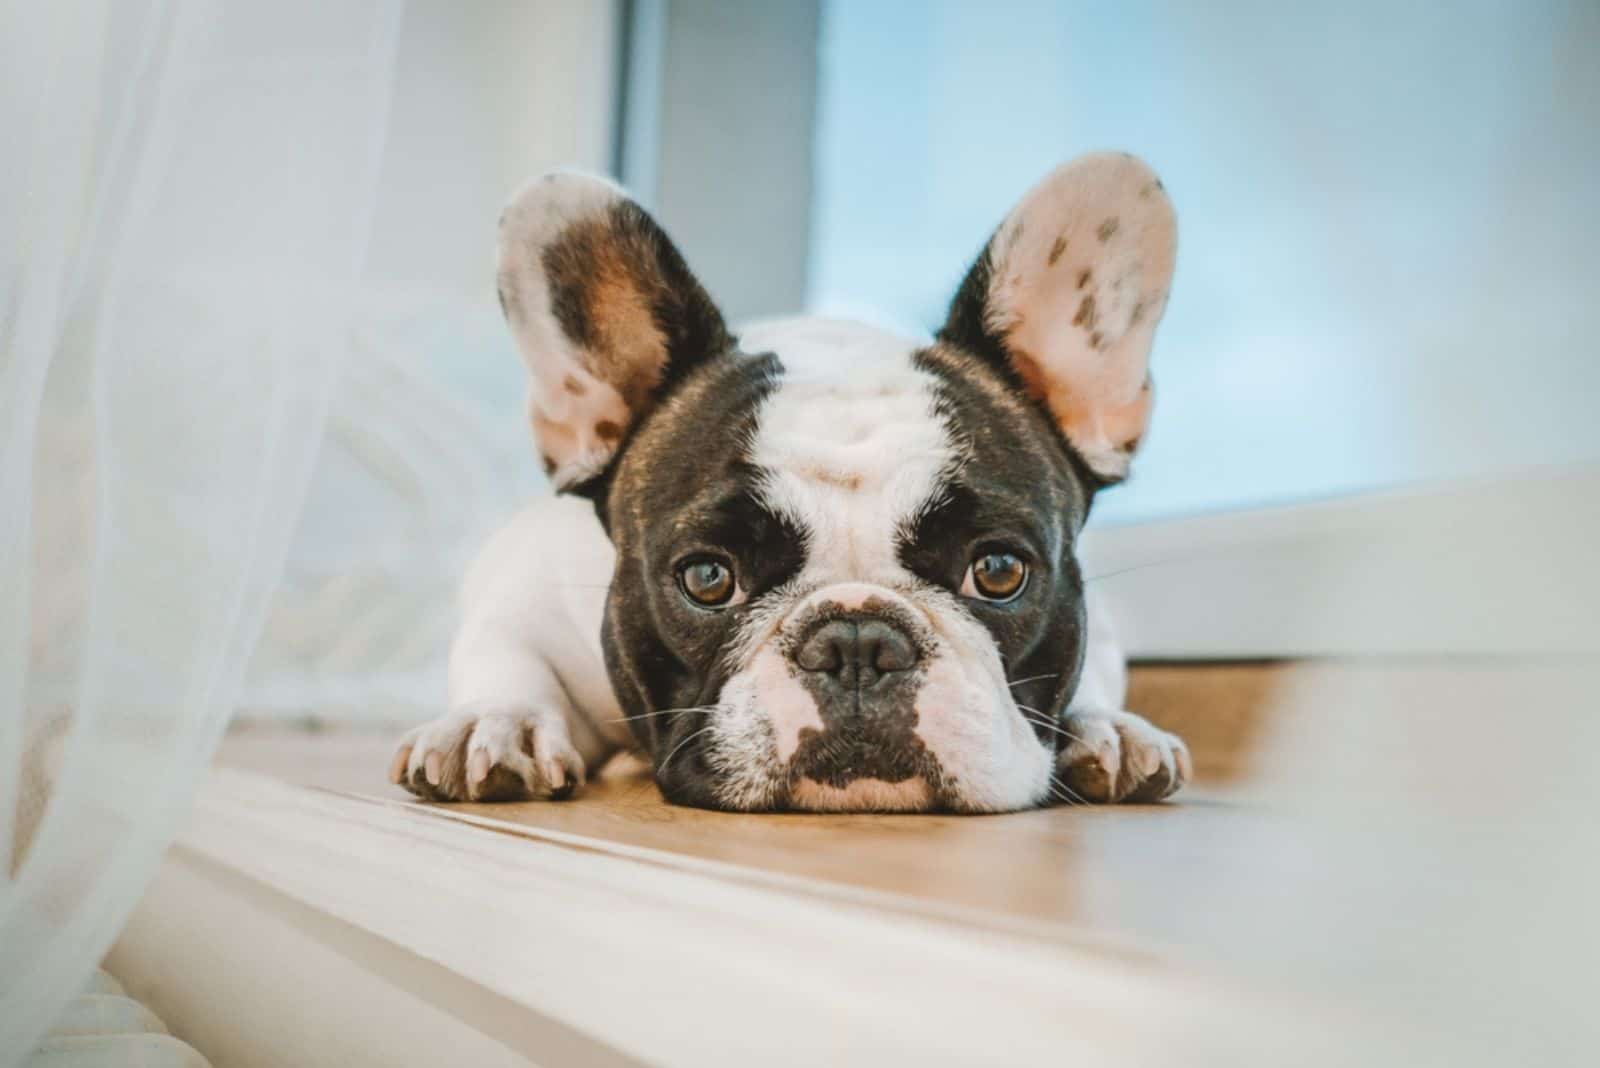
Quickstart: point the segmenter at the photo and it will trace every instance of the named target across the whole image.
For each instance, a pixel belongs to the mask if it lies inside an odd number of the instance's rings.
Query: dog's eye
[[[1029,571],[1024,561],[1013,553],[1004,551],[986,551],[974,558],[962,582],[961,591],[963,595],[998,602],[1010,601],[1018,596],[1026,584]]]
[[[679,566],[678,577],[680,587],[688,598],[701,607],[720,607],[730,604],[738,590],[731,564],[725,560],[712,557],[698,557],[689,560]]]

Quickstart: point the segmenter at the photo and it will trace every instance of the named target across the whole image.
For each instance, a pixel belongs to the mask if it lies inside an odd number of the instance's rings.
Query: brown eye
[[[685,595],[697,604],[706,607],[718,607],[728,604],[736,592],[736,585],[731,567],[722,560],[702,557],[690,561],[679,568],[679,584]]]
[[[1018,596],[1025,585],[1028,573],[1026,564],[1015,554],[1002,551],[982,553],[972,561],[962,592],[968,595],[998,602],[1008,601]]]

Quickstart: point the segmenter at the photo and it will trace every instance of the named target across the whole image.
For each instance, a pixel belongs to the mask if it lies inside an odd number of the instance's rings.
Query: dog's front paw
[[[585,761],[571,743],[563,716],[557,711],[539,712],[525,708],[447,715],[406,733],[391,762],[390,779],[423,799],[435,801],[508,801],[538,798],[562,799],[584,783]]]
[[[1070,711],[1061,724],[1069,739],[1057,758],[1056,776],[1068,799],[1100,803],[1158,801],[1175,793],[1191,778],[1192,766],[1187,747],[1181,739],[1156,727],[1141,717],[1124,711]]]

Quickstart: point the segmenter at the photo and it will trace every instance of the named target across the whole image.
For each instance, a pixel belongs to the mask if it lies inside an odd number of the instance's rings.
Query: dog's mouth
[[[658,765],[658,781],[670,799],[742,811],[997,811],[1031,807],[1047,794],[1054,748],[1045,745],[1017,708],[988,633],[955,612],[938,618],[936,611],[890,591],[858,585],[824,590],[796,609],[724,684],[715,708],[706,713],[706,732],[689,752]]]
[[[918,776],[894,782],[876,778],[856,778],[843,787],[808,778],[800,778],[789,788],[790,806],[798,810],[825,812],[925,812],[939,807],[935,790],[926,778]]]
[[[943,777],[938,760],[915,733],[916,711],[911,704],[852,718],[823,716],[832,723],[824,730],[804,729],[789,768],[788,802],[793,808],[821,811],[922,811],[938,806],[938,786]]]
[[[961,807],[945,795],[946,776],[938,760],[914,732],[915,712],[908,707],[896,715],[839,722],[825,729],[801,728],[795,749],[787,758],[779,757],[771,720],[757,702],[719,707],[703,731],[668,749],[667,759],[657,760],[657,781],[668,800],[682,804],[740,811],[914,812]],[[885,730],[883,719],[893,720],[894,726]]]
[[[887,784],[898,784],[914,778],[933,780],[938,776],[938,761],[914,733],[916,713],[908,708],[902,713],[905,724],[885,733],[870,725],[850,723],[832,726],[822,732],[808,728],[802,731],[800,745],[790,761],[791,780],[812,782],[822,786],[843,790],[858,780],[873,780]]]
[[[670,802],[744,812],[993,812],[1032,807],[1047,795],[1052,752],[1040,743],[1025,720],[1010,709],[929,705],[939,699],[941,670],[936,665],[932,685],[915,704],[880,707],[870,715],[847,718],[813,708],[811,724],[799,727],[790,746],[781,744],[782,721],[754,688],[736,687],[710,714],[701,734],[658,770],[657,781]],[[779,693],[776,703],[792,702],[793,693]]]
[[[799,728],[793,753],[789,756],[791,795],[807,803],[803,807],[925,807],[932,801],[933,785],[939,780],[938,760],[918,735],[917,700],[935,650],[906,612],[870,599],[859,611],[822,613],[802,626],[788,646],[786,670],[807,693],[814,709],[814,723]]]

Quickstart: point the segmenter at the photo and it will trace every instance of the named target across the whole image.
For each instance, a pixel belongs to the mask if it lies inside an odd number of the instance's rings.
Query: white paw
[[[1141,717],[1122,711],[1079,710],[1068,713],[1061,725],[1070,737],[1057,758],[1056,779],[1067,799],[1100,803],[1157,801],[1175,794],[1193,775],[1188,749],[1181,739],[1156,727]]]
[[[418,796],[432,801],[503,801],[536,798],[564,798],[585,781],[584,760],[571,743],[564,717],[558,712],[515,708],[447,715],[414,729],[404,736],[390,764],[390,779]]]

